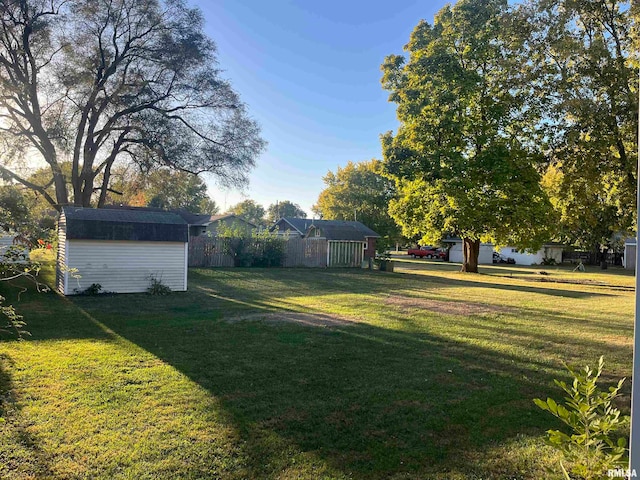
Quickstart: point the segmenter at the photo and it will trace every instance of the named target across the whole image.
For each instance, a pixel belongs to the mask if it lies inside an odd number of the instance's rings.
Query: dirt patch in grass
[[[482,304],[466,302],[436,300],[432,299],[397,296],[391,296],[386,299],[385,304],[399,307],[403,309],[422,309],[438,313],[466,316],[493,313],[506,313],[512,311],[509,308],[500,306]]]
[[[254,313],[224,318],[228,322],[251,321],[259,321],[267,323],[291,323],[308,326],[319,327],[333,327],[354,325],[357,321],[336,315],[313,313],[291,312],[273,312],[269,313]]]

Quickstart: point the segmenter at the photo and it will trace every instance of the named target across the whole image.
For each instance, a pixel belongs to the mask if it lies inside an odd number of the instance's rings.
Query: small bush
[[[570,427],[573,432],[569,435],[558,430],[547,430],[547,444],[559,449],[569,464],[568,472],[562,462],[560,466],[566,479],[570,479],[569,473],[586,480],[606,478],[606,471],[626,467],[628,462],[627,440],[621,431],[629,425],[629,417],[620,415],[620,411],[612,406],[612,402],[619,396],[619,391],[625,379],[620,380],[616,387],[610,387],[607,392],[602,391],[596,386],[604,365],[603,357],[600,357],[596,373],[588,365],[578,372],[566,367],[573,377],[573,383],[569,386],[564,382],[555,380],[556,384],[567,394],[564,406],[549,398],[545,401],[534,399],[535,404],[542,409],[549,412]]]
[[[542,265],[547,266],[553,266],[557,265],[557,263],[555,259],[551,257],[544,257],[542,260]]]
[[[30,335],[29,331],[23,330],[26,324],[23,320],[23,317],[17,313],[12,305],[3,305],[5,298],[0,295],[0,316],[5,317],[6,319],[6,323],[0,327],[0,333],[7,334],[14,334],[18,339],[22,339],[24,335]]]
[[[147,293],[151,295],[168,295],[173,291],[169,287],[162,283],[161,279],[158,278],[153,275],[149,277],[150,285],[147,290]]]
[[[74,289],[74,293],[78,295],[90,296],[94,296],[106,293],[102,289],[102,288],[101,284],[97,283],[93,283],[88,287],[84,290]]]

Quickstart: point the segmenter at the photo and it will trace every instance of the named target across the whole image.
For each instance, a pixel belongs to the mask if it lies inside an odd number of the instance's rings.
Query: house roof
[[[188,242],[188,226],[184,219],[176,213],[138,207],[124,208],[94,208],[72,207],[65,206],[62,210],[65,219],[66,239],[118,240]]]
[[[200,226],[204,226],[208,225],[211,221],[211,215],[207,214],[197,214],[183,210],[176,211],[174,212],[181,216],[184,221],[190,225]]]
[[[292,229],[303,235],[310,231],[312,227],[321,229],[321,236],[331,240],[343,240],[364,241],[368,237],[380,238],[380,235],[360,222],[356,221],[330,220],[323,220],[296,218],[287,218],[281,218],[279,222],[283,221],[292,227]]]
[[[248,221],[243,218],[238,216],[234,214],[223,214],[221,215],[216,215],[210,216],[209,224],[210,223],[222,220],[229,218],[231,218],[239,220],[255,228],[257,228],[257,226],[251,222]]]
[[[284,217],[277,221],[276,225],[281,222],[283,222],[291,227],[292,230],[297,231],[301,235],[305,234],[312,223],[317,220],[301,218]],[[271,228],[274,229],[275,226]]]

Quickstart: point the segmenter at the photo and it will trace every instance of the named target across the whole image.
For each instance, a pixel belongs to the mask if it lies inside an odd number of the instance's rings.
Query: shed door
[[[352,241],[329,241],[328,256],[328,267],[360,267],[364,258],[364,252],[366,248],[366,242]]]

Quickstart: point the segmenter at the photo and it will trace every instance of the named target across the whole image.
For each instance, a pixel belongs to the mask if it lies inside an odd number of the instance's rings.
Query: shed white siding
[[[491,264],[493,261],[493,245],[488,243],[481,243],[479,251],[478,264]],[[463,263],[463,245],[462,240],[454,243],[449,252],[449,262],[459,263]]]
[[[58,253],[65,258],[67,268],[77,268],[80,278],[76,279],[67,277],[62,290],[65,295],[75,294],[74,289],[81,291],[95,283],[100,284],[103,291],[122,293],[146,292],[150,284],[150,276],[154,276],[173,291],[183,291],[187,290],[186,277],[186,270],[188,250],[185,243],[181,242],[76,240],[67,240],[66,242],[60,241],[60,245],[66,243],[66,248]]]

